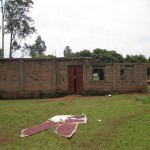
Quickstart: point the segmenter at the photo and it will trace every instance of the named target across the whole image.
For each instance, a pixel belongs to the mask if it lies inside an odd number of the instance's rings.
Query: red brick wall
[[[24,61],[23,64],[23,91],[26,92],[37,92],[35,91],[44,92],[51,92],[53,89],[53,62],[49,61]]]
[[[26,97],[24,98],[31,97],[38,97],[50,94],[52,94],[56,91],[53,90],[53,76],[54,76],[53,72],[53,68],[54,64],[53,60],[43,59],[39,60],[31,59],[26,59],[22,60],[20,59],[16,59],[8,60],[10,59],[6,59],[4,60],[0,60],[0,97],[8,98],[10,97],[15,98]]]
[[[9,92],[16,91],[14,92],[20,91],[20,65],[19,61],[1,61],[0,64],[0,90],[1,94],[3,92]]]
[[[42,97],[49,96],[56,93],[68,93],[68,65],[83,65],[83,87],[84,93],[112,93],[116,92],[121,93],[131,92],[146,91],[147,89],[147,70],[148,64],[127,64],[128,65],[133,65],[133,71],[130,67],[129,70],[126,68],[127,75],[128,80],[121,80],[120,74],[120,70],[121,66],[126,64],[101,64],[94,60],[88,59],[72,59],[59,58],[55,59],[0,59],[0,98],[21,98],[38,97]],[[101,81],[93,81],[93,67],[101,65],[105,66],[105,79]]]

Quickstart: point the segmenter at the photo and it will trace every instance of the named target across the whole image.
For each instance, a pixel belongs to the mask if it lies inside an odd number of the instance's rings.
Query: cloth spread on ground
[[[81,114],[83,115],[58,115],[51,118],[46,121],[46,122],[33,127],[24,129],[21,132],[21,137],[24,137],[36,134],[43,131],[57,126],[56,131],[55,129],[55,133],[63,136],[67,138],[69,138],[76,132],[78,125],[78,124],[82,124],[87,122],[87,119],[85,114]]]
[[[51,121],[47,121],[47,122],[40,124],[36,126],[30,128],[24,129],[21,131],[21,137],[24,137],[32,135],[40,132],[46,130],[50,128],[52,128],[58,125],[60,123],[58,123]]]
[[[63,136],[67,138],[69,138],[75,133],[78,126],[78,124],[73,122],[71,123],[65,123],[61,124],[56,128],[55,133]]]

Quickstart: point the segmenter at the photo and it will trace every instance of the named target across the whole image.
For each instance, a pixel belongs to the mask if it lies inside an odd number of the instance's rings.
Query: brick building
[[[84,93],[93,94],[116,93],[147,92],[147,79],[150,78],[150,64],[134,64],[132,63],[128,64],[114,63],[112,64],[100,63],[96,60],[89,58],[54,58],[50,59],[0,59],[0,98],[21,98],[42,97],[46,97],[55,94],[73,94]]]

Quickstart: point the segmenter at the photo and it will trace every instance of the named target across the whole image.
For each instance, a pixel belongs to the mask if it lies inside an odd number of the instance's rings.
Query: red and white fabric
[[[24,137],[36,134],[43,131],[53,127],[57,126],[56,131],[55,129],[55,133],[63,136],[67,138],[69,138],[76,132],[78,125],[78,124],[82,124],[87,122],[87,119],[85,114],[81,114],[83,115],[58,115],[51,118],[46,122],[30,128],[23,129],[21,132],[21,137]]]

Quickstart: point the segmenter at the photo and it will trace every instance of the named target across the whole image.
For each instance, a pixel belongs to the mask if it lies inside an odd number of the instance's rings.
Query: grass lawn
[[[70,98],[66,97],[54,100],[50,99],[34,100],[18,100],[0,101],[0,149],[3,150],[67,150],[148,150],[150,147],[150,94],[130,94],[116,95],[111,97],[105,96],[84,97],[78,96],[73,96]],[[20,135],[22,129],[36,125],[44,122],[48,119],[56,115],[81,114],[86,113],[88,119],[86,124],[79,125],[77,131],[71,139],[67,139],[58,135],[54,133],[55,128],[51,129],[45,131],[29,137],[21,138]],[[100,122],[96,121],[100,119]]]

